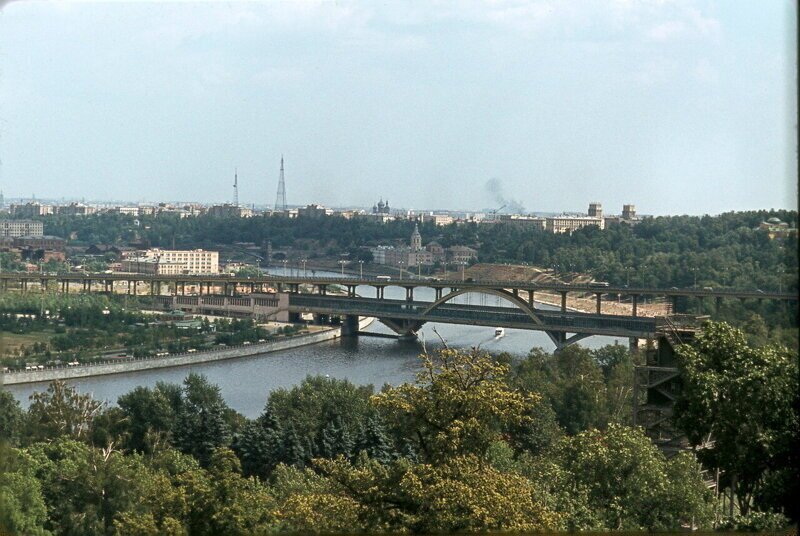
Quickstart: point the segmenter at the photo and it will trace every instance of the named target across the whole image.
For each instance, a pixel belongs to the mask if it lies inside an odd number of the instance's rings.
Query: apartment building
[[[164,263],[174,263],[182,265],[182,273],[191,275],[210,274],[215,274],[219,273],[219,253],[215,251],[208,251],[200,249],[192,250],[163,250],[158,248],[154,248],[145,251],[141,257],[147,259],[152,259]]]
[[[30,220],[0,220],[0,237],[8,237],[12,238],[23,237],[39,237],[43,236],[43,222]]]

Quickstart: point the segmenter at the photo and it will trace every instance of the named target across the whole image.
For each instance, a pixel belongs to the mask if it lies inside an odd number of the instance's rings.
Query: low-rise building
[[[11,237],[13,238],[25,236],[43,236],[43,222],[39,221],[19,219],[20,220],[0,220],[0,237]]]
[[[185,264],[181,263],[161,261],[159,259],[142,257],[136,257],[123,259],[120,263],[120,271],[128,273],[133,273],[153,275],[184,275]]]
[[[599,218],[587,216],[575,216],[561,215],[563,216],[548,217],[546,220],[546,230],[553,233],[570,233],[576,230],[587,226],[594,225],[598,226],[600,229],[604,229],[605,223],[603,218]]]
[[[528,216],[513,214],[515,215],[498,215],[497,219],[502,223],[507,223],[523,229],[534,229],[544,231],[546,228],[546,219],[544,218],[533,216]]]
[[[13,243],[15,247],[22,248],[26,248],[34,250],[41,250],[64,251],[66,241],[60,237],[43,235],[45,236],[27,236],[15,237]]]
[[[332,215],[333,210],[317,204],[310,204],[305,207],[301,207],[297,209],[297,213],[298,217],[316,218],[328,216]]]
[[[468,263],[477,259],[477,252],[475,249],[465,246],[460,246],[458,245],[449,247],[446,251],[447,261],[458,264],[463,263]]]
[[[12,216],[22,218],[31,218],[53,214],[53,207],[50,205],[46,205],[36,202],[30,202],[23,204],[12,204],[10,208],[10,212]]]
[[[207,214],[212,217],[218,217],[222,218],[226,217],[241,218],[248,218],[253,216],[253,211],[249,208],[227,203],[222,205],[215,205],[208,208]]]
[[[797,235],[797,228],[791,228],[789,224],[780,220],[778,217],[771,217],[766,222],[762,222],[758,227],[757,230],[766,232],[771,241],[776,238],[788,238]]]
[[[94,214],[96,211],[95,207],[77,203],[71,203],[68,205],[64,205],[55,207],[55,212],[60,215],[73,216],[82,216]]]

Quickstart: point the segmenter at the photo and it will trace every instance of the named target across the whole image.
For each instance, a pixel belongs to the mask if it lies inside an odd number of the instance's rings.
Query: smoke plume
[[[502,212],[507,212],[521,214],[525,212],[524,206],[517,200],[506,197],[503,186],[502,181],[496,178],[490,178],[485,184],[485,189],[491,196],[496,206],[492,208],[498,209],[500,206],[506,205]]]

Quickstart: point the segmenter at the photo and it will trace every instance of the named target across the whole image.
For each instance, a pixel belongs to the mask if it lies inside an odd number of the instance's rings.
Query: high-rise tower
[[[279,181],[274,211],[285,211],[287,207],[285,186],[284,167],[284,160],[282,154],[281,161]]]
[[[238,207],[239,205],[238,188],[238,171],[235,167],[234,183],[233,185],[234,193],[233,202],[234,206]]]

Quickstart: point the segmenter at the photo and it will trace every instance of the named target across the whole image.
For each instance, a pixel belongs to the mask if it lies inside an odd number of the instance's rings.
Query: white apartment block
[[[546,218],[546,228],[549,232],[556,233],[570,233],[578,229],[591,225],[597,225],[600,229],[604,229],[604,220],[602,217],[576,216],[556,216]]]
[[[155,247],[144,252],[143,257],[156,260],[160,262],[173,264],[179,264],[183,266],[183,273],[191,275],[210,274],[219,274],[219,253],[215,251],[206,251],[201,249],[191,250],[163,250]]]
[[[25,236],[34,236],[39,237],[43,236],[43,222],[30,220],[0,220],[0,236],[15,238]]]

